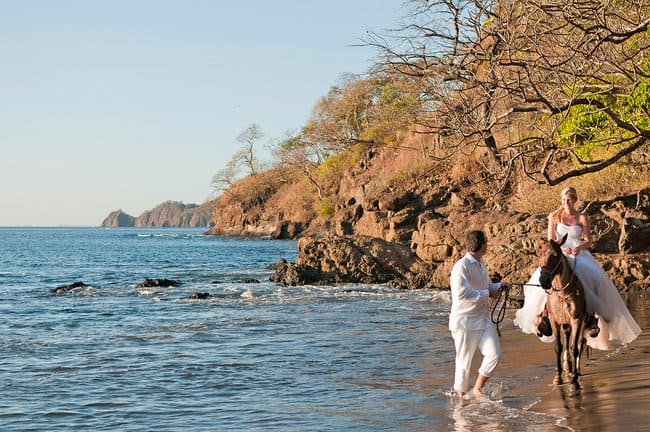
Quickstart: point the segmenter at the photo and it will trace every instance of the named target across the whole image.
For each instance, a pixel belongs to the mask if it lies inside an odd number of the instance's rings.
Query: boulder
[[[194,293],[187,297],[186,296],[186,300],[205,300],[210,298],[213,296],[209,293],[205,292],[201,292],[197,293]]]
[[[490,272],[499,274],[508,282],[525,283],[538,265],[535,246],[538,239],[546,237],[547,216],[508,212],[472,211],[451,208],[445,215],[431,211],[420,214],[409,246],[373,237],[340,235],[331,233],[310,234],[298,241],[298,257],[295,263],[279,262],[272,280],[285,285],[352,283],[384,283],[403,288],[435,288],[448,289],[452,265],[465,253],[465,235],[469,229],[482,229],[488,237],[489,250],[484,259]],[[595,206],[585,209],[592,219],[594,244],[592,251],[607,273],[621,291],[647,287],[650,283],[650,242],[643,239],[648,207],[638,206],[633,212],[628,208],[624,225],[632,234],[625,237],[628,248],[633,247],[640,253],[613,256],[601,253],[607,231],[599,227],[613,224]],[[511,293],[513,297],[522,297],[521,287],[515,287]]]
[[[407,245],[390,242],[377,238],[358,236],[342,236],[329,233],[311,235],[300,239],[298,243],[299,255],[295,264],[281,263],[270,279],[284,285],[297,285],[319,283],[390,283],[396,286],[407,288],[422,288],[428,286],[428,281],[420,275],[429,273],[429,266],[417,257]]]
[[[85,288],[89,286],[84,283],[85,282],[78,281],[71,284],[57,287],[50,290],[50,293],[56,295],[68,293],[75,289],[80,288]]]
[[[176,287],[180,285],[181,281],[177,280],[173,280],[161,278],[155,278],[153,279],[147,278],[142,282],[137,284],[136,287]]]

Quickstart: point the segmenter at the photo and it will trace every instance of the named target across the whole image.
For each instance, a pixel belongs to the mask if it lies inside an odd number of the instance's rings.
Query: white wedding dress
[[[579,251],[578,256],[566,255],[571,267],[575,272],[584,288],[586,301],[587,311],[597,315],[600,332],[596,339],[586,335],[587,344],[593,348],[601,350],[609,350],[630,342],[640,334],[641,330],[624,303],[616,287],[588,250]],[[536,318],[544,310],[547,293],[540,286],[524,286],[524,294],[525,298],[523,307],[516,311],[515,325],[521,328],[523,332],[537,334]],[[564,247],[573,248],[581,243],[582,226],[570,226],[558,223],[556,228],[559,239],[566,234],[569,234]],[[539,285],[540,269],[538,267],[527,284]],[[548,337],[544,336],[539,339],[545,342],[550,342],[554,341],[554,336]]]

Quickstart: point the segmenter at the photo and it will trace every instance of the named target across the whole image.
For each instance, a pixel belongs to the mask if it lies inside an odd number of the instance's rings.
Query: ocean
[[[614,430],[622,424],[629,430],[643,430],[650,394],[649,377],[647,330],[631,346],[586,360],[583,390],[549,386],[553,375],[552,347],[513,329],[510,310],[502,327],[503,360],[486,387],[486,399],[460,402],[448,394],[453,381],[453,343],[446,324],[451,299],[447,291],[403,291],[382,285],[352,284],[329,286],[282,287],[267,280],[272,273],[268,266],[283,258],[293,262],[297,252],[295,241],[262,239],[231,239],[202,235],[202,229],[116,228],[0,228],[0,431],[247,431],[252,430],[275,431],[541,431],[582,430],[575,424],[590,410],[599,410],[603,405],[590,403],[589,392],[607,393],[612,399],[634,398],[640,406],[637,416],[609,417],[611,424],[599,419],[600,430]],[[645,297],[639,297],[629,305],[644,331],[649,326]],[[179,287],[137,288],[146,277],[181,280]],[[599,382],[601,368],[632,382],[630,388]],[[65,294],[53,295],[49,290],[78,281],[88,285]],[[188,299],[193,293],[211,293],[207,300]],[[637,375],[630,376],[628,362],[633,360]]]

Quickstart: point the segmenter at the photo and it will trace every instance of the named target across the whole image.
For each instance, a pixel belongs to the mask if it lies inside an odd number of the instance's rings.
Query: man
[[[483,357],[472,392],[468,396],[475,397],[480,395],[484,385],[498,364],[500,357],[500,346],[498,337],[490,318],[488,298],[498,298],[500,291],[510,289],[509,284],[501,282],[494,283],[490,281],[486,268],[481,259],[487,251],[487,242],[484,232],[476,230],[468,233],[466,237],[466,244],[467,252],[463,258],[456,262],[452,270],[450,280],[452,302],[449,325],[454,341],[456,352],[454,390],[458,396],[463,397],[468,392],[470,369],[473,357],[478,347]]]

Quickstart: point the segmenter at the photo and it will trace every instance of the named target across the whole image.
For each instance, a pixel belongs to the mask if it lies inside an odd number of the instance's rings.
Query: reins
[[[491,314],[491,320],[496,326],[497,332],[500,338],[502,335],[499,328],[499,324],[503,321],[505,314],[506,306],[509,295],[507,291],[505,291],[500,289],[499,294],[492,307]],[[504,297],[503,302],[499,310],[496,314],[496,319],[495,317],[495,313],[502,297]]]
[[[503,321],[505,316],[506,306],[509,296],[508,292],[501,291],[500,289],[499,294],[492,307],[490,316],[491,320],[496,326],[497,332],[500,337],[502,335],[498,325]],[[571,277],[567,283],[560,289],[554,288],[552,284],[550,288],[547,289],[543,288],[541,284],[527,283],[516,283],[518,282],[508,283],[512,286],[519,286],[523,287],[528,286],[540,287],[545,290],[548,295],[549,291],[560,292],[566,291],[574,280],[576,276],[575,269],[577,265],[577,259],[575,259],[573,268],[571,268],[566,257],[562,256],[562,258],[554,267],[551,271],[552,276],[561,264],[564,270],[564,264],[565,260],[571,271]],[[503,301],[501,302],[502,297],[503,297]]]
[[[572,269],[571,268],[566,257],[563,256],[559,263],[562,263],[564,269],[564,262],[566,261],[568,266],[571,271],[571,276],[567,283],[561,288],[559,289],[554,288],[552,284],[550,288],[549,289],[545,289],[545,291],[547,291],[551,290],[555,292],[562,292],[566,291],[574,280],[576,276],[575,269],[577,265],[577,255],[574,259],[574,265]]]

